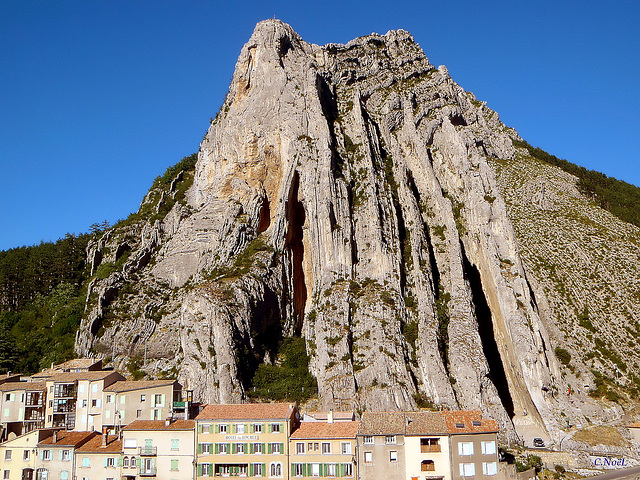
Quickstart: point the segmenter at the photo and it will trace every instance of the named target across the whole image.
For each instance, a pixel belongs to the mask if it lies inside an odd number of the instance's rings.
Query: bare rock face
[[[519,431],[535,431],[546,437],[558,433],[557,414],[567,405],[563,396],[554,394],[565,389],[538,306],[543,292],[533,294],[503,198],[489,160],[516,158],[512,140],[517,134],[503,125],[496,114],[455,83],[444,67],[434,68],[408,33],[402,30],[359,38],[345,45],[316,46],[304,42],[288,25],[274,19],[260,22],[239,56],[227,99],[200,146],[195,173],[178,175],[166,190],[147,197],[159,213],[187,181],[194,183],[163,217],[110,232],[109,246],[129,235],[130,260],[122,270],[92,284],[86,317],[77,339],[78,352],[111,354],[121,366],[140,354],[143,342],[153,363],[146,369],[156,373],[176,368],[181,381],[205,402],[243,401],[248,377],[261,361],[271,361],[274,339],[295,336],[305,337],[322,406],[363,410],[413,409],[427,401],[450,408],[480,409],[498,420],[510,439]],[[140,313],[105,322],[105,305],[115,309],[134,304]],[[108,289],[124,285],[129,278],[141,286],[137,291],[108,295]],[[88,253],[95,268],[110,254],[97,244]],[[141,338],[137,325],[142,317],[154,325]]]

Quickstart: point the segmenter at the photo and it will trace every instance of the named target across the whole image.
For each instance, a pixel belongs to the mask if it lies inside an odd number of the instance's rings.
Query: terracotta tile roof
[[[453,434],[470,433],[487,433],[498,432],[498,427],[496,422],[491,419],[482,418],[482,413],[479,411],[445,411],[444,413],[449,433]]]
[[[195,430],[195,420],[174,420],[168,427],[163,420],[136,420],[122,428],[125,430],[155,430],[159,431],[170,430]]]
[[[241,420],[264,419],[288,419],[292,417],[295,407],[295,403],[268,403],[258,404],[236,404],[214,405],[206,405],[202,411],[196,418],[196,420]]]
[[[120,453],[123,449],[123,444],[122,440],[119,440],[117,435],[108,435],[106,447],[102,445],[103,438],[102,435],[97,435],[80,447],[76,449],[77,452],[82,453]]]
[[[97,432],[77,431],[66,431],[62,430],[57,432],[57,439],[55,443],[53,441],[55,436],[51,436],[41,441],[38,445],[65,446],[72,446],[76,447],[80,446],[98,434]]]
[[[31,375],[32,378],[40,379],[43,378],[49,378],[56,374],[56,373],[60,373],[60,372],[51,368],[46,368],[41,371],[35,374]]]
[[[386,434],[390,435],[399,434],[403,435],[405,431],[405,421],[404,412],[364,412],[362,416],[358,432],[359,435],[382,435]]]
[[[321,438],[345,439],[350,438],[355,439],[358,430],[359,422],[354,421],[333,423],[317,422],[301,422],[299,428],[294,431],[290,438],[299,439],[323,439]]]
[[[46,390],[46,385],[44,381],[40,381],[36,382],[11,382],[0,384],[0,392],[19,390],[23,390],[28,391],[38,390],[42,391]]]
[[[159,387],[163,386],[172,385],[178,381],[174,380],[162,380],[140,381],[135,381],[121,380],[114,383],[108,387],[104,388],[105,391],[114,392],[118,393],[121,392]],[[180,387],[182,386],[178,384]]]
[[[435,412],[420,411],[416,412],[367,412],[363,413],[358,435],[422,435],[429,434],[434,435],[488,433],[498,432],[498,425],[493,419],[482,418],[481,411],[443,411]]]
[[[333,417],[334,421],[354,421],[354,412],[341,412],[333,412]],[[329,412],[306,412],[305,415],[314,418],[319,421],[326,421],[328,418]]]
[[[112,370],[106,371],[98,371],[76,372],[57,372],[48,380],[51,381],[63,383],[66,382],[73,382],[77,380],[87,380],[94,381],[103,379],[111,375],[115,374],[123,379],[125,378],[117,372]]]

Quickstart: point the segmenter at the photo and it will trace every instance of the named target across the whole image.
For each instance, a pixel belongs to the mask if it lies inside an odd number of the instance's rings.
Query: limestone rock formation
[[[249,379],[259,364],[273,360],[278,338],[302,336],[306,343],[322,406],[363,410],[414,409],[426,399],[444,407],[482,410],[498,421],[510,439],[525,431],[546,437],[558,435],[560,412],[568,408],[564,383],[548,332],[554,326],[544,285],[531,276],[530,261],[523,263],[505,197],[513,194],[496,181],[495,165],[518,161],[517,133],[501,124],[498,115],[452,80],[445,67],[434,68],[409,33],[399,30],[321,47],[304,42],[289,26],[275,19],[260,22],[240,54],[227,98],[200,146],[195,172],[182,171],[150,191],[135,217],[115,227],[90,246],[88,256],[97,274],[89,287],[87,311],[75,345],[79,353],[110,356],[118,367],[136,364],[145,351],[145,371],[158,375],[173,373],[204,402],[244,401]],[[531,181],[529,202],[541,209],[553,208],[544,182]]]

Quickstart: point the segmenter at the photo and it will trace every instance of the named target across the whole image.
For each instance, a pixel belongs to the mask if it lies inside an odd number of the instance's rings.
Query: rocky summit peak
[[[199,401],[238,402],[254,394],[256,372],[283,364],[285,339],[301,341],[309,358],[309,370],[317,382],[319,402],[323,408],[367,410],[411,409],[427,405],[482,410],[497,420],[509,438],[525,431],[544,437],[558,433],[559,411],[568,410],[563,381],[549,335],[545,293],[528,276],[493,164],[515,161],[517,133],[501,124],[498,115],[454,82],[443,67],[435,69],[407,31],[397,30],[322,47],[304,42],[290,26],[276,19],[260,22],[239,57],[227,97],[201,144],[194,170],[186,169],[148,194],[135,221],[112,229],[88,249],[94,267],[105,261],[121,262],[122,269],[90,283],[86,315],[75,346],[80,353],[113,354],[115,364],[132,362],[145,344],[151,362],[144,369],[153,374],[174,370]]]

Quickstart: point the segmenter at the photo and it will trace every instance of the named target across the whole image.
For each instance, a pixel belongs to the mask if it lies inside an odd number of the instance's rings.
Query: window
[[[97,393],[98,389],[98,384],[96,383],[92,385],[92,391],[93,393]]]
[[[112,395],[108,394],[106,397],[106,403],[113,403],[113,399]]]
[[[353,476],[353,466],[351,463],[342,464],[344,465],[344,476]]]
[[[435,471],[435,465],[433,460],[423,460],[421,463],[421,471]]]
[[[142,416],[142,411],[141,409],[137,409],[136,412],[136,418],[141,418]]]
[[[136,457],[134,456],[132,456],[130,462],[130,467],[131,467],[135,468],[137,463],[136,461]]]
[[[60,474],[60,480],[68,480],[69,478],[69,474],[68,470],[62,470]]]
[[[398,457],[397,452],[398,451],[390,451],[389,461],[392,462],[397,462]]]
[[[145,402],[146,400],[146,394],[141,394],[140,399],[141,402]]]
[[[6,393],[8,394],[5,394],[5,401],[7,402],[11,401],[10,398],[10,393]]]
[[[8,449],[6,450],[5,451],[5,460],[11,460],[12,456],[12,450]]]
[[[385,444],[396,444],[396,437],[395,435],[393,436],[385,436]]]
[[[270,475],[273,476],[278,477],[282,476],[282,465],[280,462],[270,463]]]
[[[262,454],[263,452],[263,444],[261,443],[254,443],[253,446],[253,453],[256,454]]]
[[[245,425],[243,424],[236,424],[236,433],[243,434],[245,433]]]
[[[441,450],[441,446],[439,443],[439,438],[420,438],[421,453],[440,452]]]
[[[325,476],[335,477],[337,473],[337,469],[336,466],[338,466],[334,463],[329,463],[331,464],[326,464],[326,467]]]
[[[483,470],[483,474],[487,476],[497,475],[497,462],[483,462],[482,464]]]
[[[294,464],[293,465],[293,472],[294,476],[298,476],[299,477],[304,475],[304,464],[296,463]]]
[[[235,452],[238,454],[244,454],[245,452],[245,444],[243,443],[237,443],[235,446]]]
[[[209,464],[201,464],[202,474],[202,476],[211,476],[211,465]]]
[[[98,399],[92,399],[92,407],[99,407],[99,403]]]
[[[459,472],[461,476],[465,477],[470,476],[474,476],[475,474],[475,464],[473,463],[461,463],[459,466]]]
[[[125,395],[121,395],[120,398],[120,404],[126,404],[126,397]]]
[[[30,459],[30,451],[29,449],[25,449],[23,452],[23,461],[29,461]]]
[[[323,442],[322,445],[322,454],[330,454],[331,452],[331,444],[328,442]]]
[[[364,462],[367,463],[372,463],[372,452],[364,452]]]
[[[341,442],[341,452],[343,455],[346,454],[351,454],[352,452],[352,447],[351,442]]]
[[[123,467],[128,467],[129,465],[129,458],[128,456],[124,456],[123,458],[123,462],[122,463]]]
[[[276,454],[280,454],[282,453],[281,448],[281,444],[279,443],[271,443],[271,453]]]
[[[464,456],[473,455],[474,453],[474,447],[472,442],[461,442],[459,443],[458,444],[458,453],[460,456]]]
[[[176,451],[179,450],[179,439],[171,439],[171,449],[172,451]]]
[[[314,463],[312,464],[311,465],[311,471],[310,476],[320,476],[320,466],[318,463]]]
[[[45,460],[51,460],[51,450],[43,450],[42,453],[42,459]],[[48,471],[47,474],[48,476]]]
[[[61,459],[64,461],[69,461],[71,456],[70,455],[70,450],[63,450],[61,455],[62,457]]]
[[[83,399],[82,402],[82,408],[86,408],[87,406],[87,399]]]
[[[163,394],[155,394],[154,397],[154,406],[163,406],[162,395]]]
[[[228,444],[224,443],[220,443],[219,445],[218,443],[218,453],[223,454],[227,454],[228,452]]]
[[[482,425],[481,421],[475,420],[472,421],[472,426],[478,427],[482,426]]]
[[[262,433],[262,424],[254,424],[253,427],[254,433]]]
[[[134,438],[125,438],[124,441],[124,447],[125,449],[132,448],[136,448],[137,446],[137,440]]]
[[[173,471],[178,471],[178,466],[179,460],[177,459],[171,459],[170,470]]]
[[[90,466],[90,458],[88,457],[83,457],[82,462],[82,467],[87,468],[91,467]]]
[[[115,461],[114,457],[110,457],[106,458],[106,467],[115,467]]]
[[[278,423],[275,423],[271,424],[271,432],[274,433],[279,433],[280,431],[280,424]]]
[[[47,469],[43,468],[38,468],[36,471],[36,480],[48,480],[49,478],[49,473]]]
[[[365,435],[363,438],[363,443],[366,444],[374,444],[374,437],[369,435]]]
[[[10,478],[9,475],[10,471],[8,470],[4,470],[3,473],[3,479],[8,480]]]
[[[245,464],[241,464],[243,465],[239,465],[237,471],[239,476],[247,476],[247,465]]]
[[[253,466],[253,472],[254,476],[263,476],[263,471],[262,464],[260,463],[254,463]]]
[[[202,443],[204,444],[200,444],[200,450],[202,454],[211,454],[211,444],[207,443]]]
[[[495,441],[483,441],[482,443],[481,441],[481,446],[482,454],[486,454],[487,455],[496,453],[496,445]]]
[[[305,444],[303,443],[296,443],[296,454],[304,454],[305,452]]]
[[[219,432],[222,433],[227,433],[227,425],[225,424],[220,424],[219,427]]]

